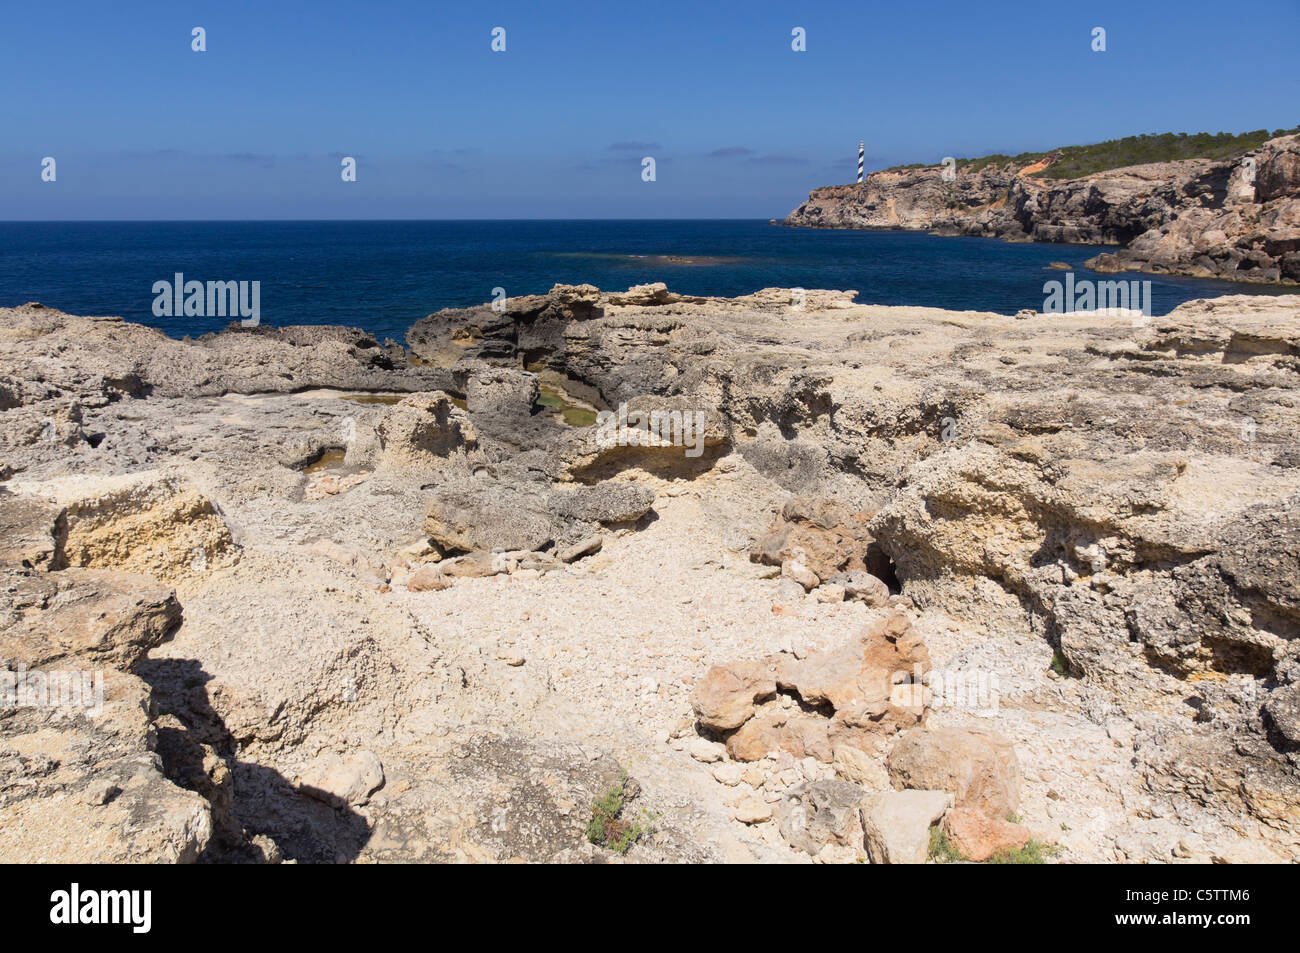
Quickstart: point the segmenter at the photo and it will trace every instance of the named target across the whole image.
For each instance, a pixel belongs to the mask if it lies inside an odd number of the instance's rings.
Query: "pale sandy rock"
[[[452,584],[451,580],[441,569],[434,567],[423,567],[412,574],[407,581],[407,589],[412,592],[436,592],[447,588]]]
[[[33,497],[19,496],[0,490],[0,565],[22,566],[42,570],[60,568],[63,558],[61,546],[66,534],[64,509],[51,502]]]
[[[0,571],[0,578],[7,584],[0,598],[0,616],[6,623],[0,631],[0,659],[6,660],[8,670],[20,663],[30,668],[56,666],[71,658],[130,672],[150,649],[169,639],[181,620],[182,610],[173,590],[144,575],[96,569],[70,569],[55,573],[35,573],[28,571]]]
[[[866,851],[871,862],[879,864],[918,864],[927,861],[930,840],[930,828],[940,820],[952,804],[952,796],[942,791],[906,790],[868,794],[862,802],[861,817]]]
[[[797,692],[804,702],[813,705],[827,704],[859,727],[865,727],[868,722],[883,727],[897,728],[915,724],[921,716],[921,710],[894,690],[900,680],[923,676],[929,667],[929,657],[923,641],[911,628],[905,617],[894,614],[844,640],[838,647],[813,653],[800,661],[786,655],[777,667],[776,680],[779,687]]]
[[[820,586],[816,592],[816,597],[819,602],[826,603],[832,603],[843,602],[845,598],[845,590],[842,586],[832,583],[827,583]]]
[[[16,481],[9,486],[26,497],[38,499],[62,511],[58,526],[62,565],[153,574],[163,581],[177,580],[230,564],[237,556],[229,528],[210,500],[178,478],[154,470],[119,476],[69,476],[43,481]]]
[[[98,481],[160,470],[209,501],[239,543],[240,560],[176,577],[177,600],[185,607],[171,641],[112,641],[137,662],[139,726],[122,737],[159,736],[156,752],[140,741],[116,748],[61,721],[0,724],[0,749],[30,745],[11,764],[2,823],[20,861],[45,852],[68,859],[181,858],[315,861],[593,860],[584,835],[591,807],[630,768],[656,829],[626,860],[783,862],[817,855],[790,852],[774,825],[735,823],[730,808],[750,796],[778,805],[783,793],[833,769],[839,749],[880,758],[898,727],[912,727],[930,700],[929,724],[1013,737],[1025,773],[1019,813],[1039,840],[1056,835],[1065,861],[1168,860],[1188,829],[1197,831],[1196,857],[1227,856],[1233,843],[1288,857],[1300,848],[1289,747],[1291,689],[1300,674],[1284,633],[1297,617],[1295,298],[1233,297],[1190,303],[1141,326],[1095,312],[1023,321],[996,314],[852,305],[852,293],[809,291],[806,311],[793,312],[788,288],[735,298],[617,305],[593,288],[512,299],[506,311],[456,309],[412,329],[424,361],[364,346],[342,332],[215,336],[203,345],[164,341],[118,320],[71,319],[43,308],[0,309],[0,452],[15,482]],[[305,501],[303,465],[347,446],[332,476],[371,468],[393,393],[442,390],[456,407],[469,377],[494,364],[542,366],[582,384],[582,400],[605,407],[671,390],[673,399],[717,413],[716,439],[698,459],[674,446],[608,446],[595,469],[574,468],[584,436],[541,413],[508,428],[470,414],[478,445],[431,480],[418,470],[378,469],[345,491]],[[804,595],[772,609],[778,583],[748,557],[792,497],[836,501],[852,514],[875,513],[860,570],[904,593],[825,604]],[[780,656],[826,670],[801,686],[741,704],[741,727],[705,731],[760,760],[746,764],[739,785],[720,782],[663,742],[684,721],[694,737],[690,693],[712,665]],[[495,543],[466,556],[447,551],[456,584],[434,597],[368,577],[418,535],[421,515],[451,491],[495,505],[483,524],[503,536],[534,514],[543,522],[541,556]],[[336,807],[300,793],[290,780],[317,752],[366,749],[379,756],[388,780],[363,811]],[[884,700],[823,659],[881,622],[887,609],[909,623],[881,633],[907,669]],[[547,504],[603,484],[634,484],[653,494],[653,510],[613,531]],[[914,664],[924,646],[931,686],[960,674],[998,675],[1003,703],[969,709],[916,682]],[[285,372],[307,381],[367,381],[390,393],[241,393]],[[127,760],[157,755],[148,802],[136,801]],[[109,836],[139,810],[176,821],[145,829],[132,845]],[[553,554],[594,534],[605,538],[600,553],[567,565]],[[306,549],[320,538],[358,550],[354,567]],[[79,797],[98,776],[123,789],[93,809]],[[1,621],[53,612],[40,597]],[[49,837],[60,824],[79,832],[66,851]],[[66,646],[56,629],[23,641]]]
[[[149,686],[137,677],[110,670],[104,673],[103,708],[96,714],[81,712],[70,714],[30,707],[10,709],[0,725],[0,820],[6,835],[0,839],[0,863],[191,863],[197,861],[213,840],[212,806],[197,793],[182,789],[164,776],[154,753],[149,713]]]
[[[769,532],[754,544],[750,557],[755,561],[782,566],[784,575],[788,564],[799,566],[799,577],[791,576],[810,589],[844,571],[863,571],[866,567],[874,540],[867,527],[872,513],[854,510],[838,500],[810,497],[793,497],[785,503],[779,517]],[[810,584],[804,580],[809,571],[814,579]]]
[[[688,754],[695,760],[706,764],[721,761],[724,755],[724,750],[722,746],[708,741],[702,738],[695,738],[690,741],[687,747]]]
[[[477,445],[477,435],[467,413],[455,406],[449,396],[441,392],[412,394],[391,408],[375,428],[378,448],[377,468],[420,473],[430,477],[438,471],[465,463],[466,457]]]
[[[890,594],[887,584],[882,580],[864,570],[854,570],[833,575],[829,581],[842,587],[846,598],[860,600],[872,606],[883,606],[888,602]]]
[[[731,763],[717,765],[713,770],[713,777],[720,783],[732,787],[741,783],[744,770],[742,765]]]
[[[888,774],[883,764],[855,745],[840,744],[833,747],[833,764],[836,774],[844,780],[860,785],[866,790],[889,790],[890,786]]]
[[[324,752],[303,769],[297,780],[298,787],[307,795],[339,806],[364,804],[384,782],[384,772],[379,758],[371,751],[364,750],[348,754],[342,754],[332,751]]]
[[[741,801],[734,810],[734,817],[743,824],[756,824],[770,820],[773,812],[771,805],[762,800],[751,796]]]

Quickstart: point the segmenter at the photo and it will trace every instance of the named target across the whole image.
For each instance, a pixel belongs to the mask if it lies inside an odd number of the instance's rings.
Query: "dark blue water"
[[[771,286],[859,290],[858,302],[1007,312],[1044,307],[1043,282],[1062,277],[1046,267],[1055,260],[1071,265],[1080,279],[1088,275],[1081,262],[1106,249],[1096,246],[1012,244],[989,239],[935,237],[922,233],[788,229],[754,221],[608,221],[0,223],[0,307],[36,300],[69,313],[123,315],[179,336],[217,330],[229,323],[223,318],[155,318],[153,284],[183,271],[186,280],[260,281],[262,324],[332,323],[361,327],[380,337],[402,339],[412,322],[440,308],[485,303],[499,286],[510,296],[544,292],[556,283],[590,283],[607,290],[658,280],[681,293],[732,296]],[[1217,281],[1130,275],[1152,280],[1153,314],[1163,314],[1188,299],[1232,293],[1281,293],[1276,289]],[[704,261],[671,262],[657,256],[691,256]]]

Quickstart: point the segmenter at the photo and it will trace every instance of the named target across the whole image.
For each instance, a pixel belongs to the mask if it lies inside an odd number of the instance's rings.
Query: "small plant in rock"
[[[1053,652],[1050,669],[1059,676],[1065,678],[1071,677],[1070,664],[1065,655],[1058,649]]]
[[[936,825],[930,829],[930,840],[928,856],[931,861],[937,863],[956,863],[965,860],[940,827]]]
[[[603,846],[621,855],[626,854],[631,846],[649,833],[652,818],[643,811],[642,818],[635,821],[624,820],[622,816],[625,805],[628,775],[625,769],[621,774],[617,784],[601,797],[595,800],[592,806],[592,815],[587,825],[586,834],[588,841],[594,845]]]
[[[1057,853],[1057,848],[1047,846],[1036,840],[1029,840],[1023,848],[999,851],[986,862],[992,864],[1043,864],[1050,857]]]
[[[1059,848],[1046,845],[1037,840],[1032,839],[1019,849],[1003,849],[982,863],[991,864],[1042,864],[1059,852]],[[967,860],[947,836],[939,825],[930,828],[929,860],[934,863],[959,863]]]

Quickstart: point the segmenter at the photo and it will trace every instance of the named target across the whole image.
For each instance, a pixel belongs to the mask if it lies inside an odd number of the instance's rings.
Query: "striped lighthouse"
[[[857,181],[860,185],[864,180],[864,168],[865,146],[864,141],[860,141],[859,145],[858,160],[858,168]]]

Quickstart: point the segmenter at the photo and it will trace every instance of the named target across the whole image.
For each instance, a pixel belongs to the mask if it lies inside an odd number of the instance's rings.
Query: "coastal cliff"
[[[1270,139],[1254,151],[1224,159],[1188,159],[1132,165],[1065,179],[1049,177],[1060,152],[1034,159],[958,165],[947,173],[943,166],[890,170],[869,174],[864,183],[815,189],[782,223],[792,227],[923,229],[941,234],[992,237],[1006,240],[1123,245],[1122,251],[1097,255],[1087,265],[1102,272],[1141,271],[1264,283],[1300,284],[1300,135]]]

